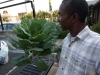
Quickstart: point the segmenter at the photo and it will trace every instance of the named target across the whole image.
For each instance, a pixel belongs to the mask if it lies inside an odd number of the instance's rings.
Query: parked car
[[[18,25],[21,23],[19,22],[9,22],[7,23],[3,23],[4,30],[12,30],[13,28],[13,26]],[[2,31],[2,26],[0,24],[0,31]]]

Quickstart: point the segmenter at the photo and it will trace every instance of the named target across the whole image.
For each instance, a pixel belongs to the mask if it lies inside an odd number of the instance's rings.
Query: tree
[[[51,19],[51,15],[50,12],[45,11],[41,11],[41,10],[37,12],[36,15],[37,18],[46,19],[50,20]],[[58,10],[56,10],[52,12],[53,21],[56,22],[57,22],[58,16]],[[33,17],[32,12],[26,14],[21,18],[23,19],[24,18],[28,18],[32,19]]]
[[[33,16],[32,12],[26,14],[20,19],[27,18],[32,19],[33,17]]]
[[[58,17],[59,13],[58,15],[58,10],[54,10],[56,11],[53,11],[52,17],[53,15],[53,21],[56,22],[57,22]]]
[[[49,12],[42,11],[38,11],[36,15],[38,19],[39,18],[46,19],[46,18],[50,18],[51,16]]]

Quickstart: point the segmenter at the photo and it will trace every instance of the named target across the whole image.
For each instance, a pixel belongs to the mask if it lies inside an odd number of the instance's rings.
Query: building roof
[[[93,5],[99,1],[100,1],[100,0],[89,0],[91,1],[87,1],[88,5]]]
[[[100,5],[100,0],[98,1],[94,4],[94,7],[96,7]]]

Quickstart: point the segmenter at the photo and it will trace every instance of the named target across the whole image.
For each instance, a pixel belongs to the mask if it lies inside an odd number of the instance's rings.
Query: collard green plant
[[[16,35],[17,35],[18,39],[18,41],[15,40],[10,37],[9,36],[8,40],[15,48],[19,49],[24,50],[25,54],[19,57],[14,58],[12,63],[17,66],[23,66],[27,64],[31,63],[32,59],[33,56],[34,58],[34,55],[37,59],[36,66],[40,71],[44,71],[48,69],[48,67],[46,63],[43,59],[39,58],[39,56],[45,56],[51,54],[53,52],[60,50],[60,46],[59,48],[55,43],[57,40],[59,33],[60,35],[61,30],[60,26],[55,24],[54,22],[49,22],[44,19],[30,19],[26,18],[22,20],[20,25],[18,25],[14,26],[13,30]]]

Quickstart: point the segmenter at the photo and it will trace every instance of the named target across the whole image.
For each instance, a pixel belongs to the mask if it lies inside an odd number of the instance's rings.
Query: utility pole
[[[31,0],[32,1],[31,6],[33,10],[33,17],[36,18],[35,9],[34,0],[33,1]]]
[[[0,18],[2,29],[3,31],[4,29],[2,19],[1,14],[0,12]]]
[[[34,5],[34,0],[25,0],[25,1],[33,1],[31,2],[32,11],[33,11],[33,17],[36,18],[36,14],[35,14],[35,5]],[[26,7],[26,8],[28,8]],[[26,10],[27,10],[27,9]]]
[[[49,11],[51,15],[51,19],[53,22],[52,10],[51,0],[49,0]]]

